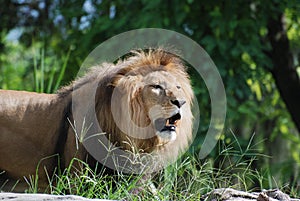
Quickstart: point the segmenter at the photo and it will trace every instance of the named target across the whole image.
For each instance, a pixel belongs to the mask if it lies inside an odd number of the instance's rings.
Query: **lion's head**
[[[187,148],[188,143],[192,136],[192,116],[191,107],[193,96],[189,78],[184,65],[179,57],[160,49],[146,51],[135,51],[128,57],[114,65],[109,67],[97,77],[101,76],[96,95],[96,107],[97,117],[104,132],[109,133],[111,141],[126,149],[131,149],[134,147],[136,150],[149,153],[155,151],[168,153],[177,156],[179,151]]]

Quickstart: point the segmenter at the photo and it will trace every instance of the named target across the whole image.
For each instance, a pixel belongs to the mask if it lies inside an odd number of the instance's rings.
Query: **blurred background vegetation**
[[[127,1],[117,0],[1,0],[0,12],[0,88],[5,89],[26,90],[50,93],[54,92],[62,85],[68,84],[75,76],[83,60],[97,45],[113,36],[129,30],[141,28],[164,28],[184,34],[199,43],[209,54],[215,63],[223,79],[227,96],[227,116],[225,128],[221,137],[222,141],[208,158],[220,158],[220,151],[229,144],[242,152],[245,160],[255,157],[249,164],[253,170],[260,172],[263,179],[259,181],[252,180],[252,188],[264,186],[265,188],[284,187],[300,194],[300,83],[299,79],[300,69],[300,0],[237,0],[220,1],[202,0],[171,0],[161,1],[155,0]],[[210,116],[210,100],[205,88],[193,79],[194,90],[200,104],[201,116],[200,128],[191,150],[197,155],[209,124]],[[219,168],[226,166],[221,160],[215,160],[214,165]],[[232,154],[230,161],[240,160]]]

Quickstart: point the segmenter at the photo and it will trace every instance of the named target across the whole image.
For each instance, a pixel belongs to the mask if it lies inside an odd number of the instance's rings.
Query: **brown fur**
[[[23,178],[35,174],[36,168],[39,163],[39,186],[43,189],[48,185],[44,169],[51,175],[58,164],[56,154],[60,155],[63,168],[68,166],[74,156],[84,160],[87,154],[83,146],[76,147],[76,142],[74,131],[69,122],[78,124],[76,129],[81,130],[82,122],[85,117],[81,117],[81,104],[85,104],[80,100],[74,100],[74,96],[79,97],[89,97],[92,90],[96,89],[95,96],[95,111],[100,128],[108,135],[111,142],[125,150],[132,150],[128,142],[140,151],[161,155],[165,158],[173,160],[188,147],[188,143],[192,136],[192,118],[191,107],[193,95],[188,76],[184,66],[179,58],[162,50],[139,51],[132,52],[131,56],[115,64],[102,64],[91,69],[87,75],[77,80],[72,84],[63,88],[56,94],[39,94],[31,92],[0,90],[0,169],[6,172],[0,175],[2,183],[8,178],[12,185],[16,180],[20,180],[20,187],[14,190],[21,191],[25,188]],[[174,107],[169,101],[178,98],[183,99],[187,102],[181,108],[181,119],[177,123],[176,133],[177,137],[173,142],[156,135],[150,113],[150,108],[156,105],[161,105],[161,111],[151,111],[154,115],[168,118]],[[165,93],[159,100],[152,93],[156,89],[146,88],[154,82],[164,83]],[[143,133],[136,133],[135,129],[123,121],[129,118],[139,127],[147,127]],[[120,125],[130,132],[135,135],[128,135],[119,127]],[[113,116],[112,112],[117,112],[118,116]],[[138,135],[143,135],[144,139],[139,139]],[[10,186],[8,182],[6,186],[8,190]]]

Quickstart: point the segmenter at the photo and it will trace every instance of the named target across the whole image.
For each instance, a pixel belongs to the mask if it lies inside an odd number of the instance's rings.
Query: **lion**
[[[192,137],[192,126],[193,116],[191,111],[192,103],[194,97],[189,77],[184,62],[176,55],[162,49],[139,50],[133,51],[116,63],[103,63],[92,68],[82,77],[74,81],[68,86],[61,88],[56,94],[47,94],[31,92],[8,90],[0,90],[0,186],[4,186],[3,190],[12,190],[21,192],[28,188],[26,181],[29,177],[38,175],[39,181],[39,191],[43,191],[49,185],[48,176],[54,173],[56,168],[66,169],[74,157],[87,161],[92,166],[99,161],[99,154],[106,155],[105,150],[97,147],[89,150],[89,146],[104,146],[106,141],[107,145],[112,145],[122,153],[131,152],[160,156],[160,162],[173,161],[187,149]],[[156,158],[151,164],[157,163]],[[115,168],[108,165],[107,168]],[[96,140],[90,142],[92,138]],[[156,167],[164,166],[160,164]]]

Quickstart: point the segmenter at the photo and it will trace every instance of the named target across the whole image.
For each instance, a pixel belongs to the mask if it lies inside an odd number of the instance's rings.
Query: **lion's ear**
[[[107,83],[107,87],[108,86],[116,87],[118,85],[119,81],[122,77],[125,77],[122,75],[115,75],[111,80],[111,81]]]

